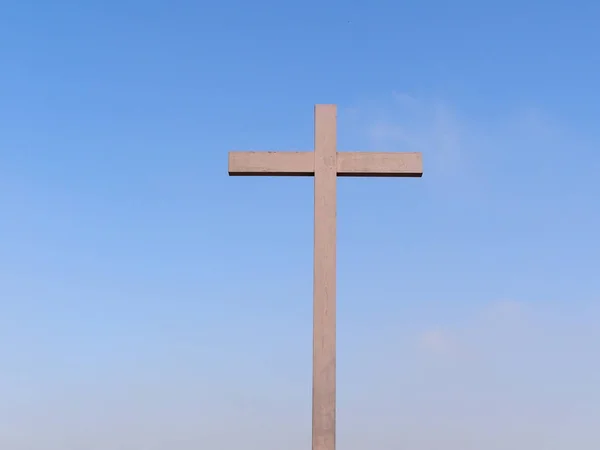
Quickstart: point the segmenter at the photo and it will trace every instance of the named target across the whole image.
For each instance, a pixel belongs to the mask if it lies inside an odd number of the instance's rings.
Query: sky
[[[311,418],[313,180],[309,178],[228,178],[227,153],[232,150],[312,150],[314,103],[338,104],[338,150],[422,151],[425,176],[419,179],[344,178],[338,181],[338,369],[337,440],[339,449],[474,450],[595,450],[600,448],[600,277],[599,151],[600,4],[590,1],[388,1],[218,2],[114,0],[63,1],[4,0],[0,8],[0,447],[15,450],[291,449],[309,449]]]

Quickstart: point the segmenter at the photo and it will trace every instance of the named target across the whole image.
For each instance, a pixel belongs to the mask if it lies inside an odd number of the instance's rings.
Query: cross
[[[313,293],[313,380],[312,403],[312,450],[335,450],[336,382],[336,176],[373,177],[422,177],[422,153],[336,152],[336,105],[316,105],[314,113],[314,151],[300,152],[229,152],[229,176],[314,176],[314,270]]]

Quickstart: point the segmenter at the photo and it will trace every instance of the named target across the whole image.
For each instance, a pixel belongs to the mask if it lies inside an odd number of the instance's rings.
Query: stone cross
[[[298,152],[229,152],[229,176],[314,176],[314,275],[313,298],[313,379],[312,402],[312,450],[335,450],[336,382],[336,176],[373,177],[422,177],[422,157],[420,153],[336,152],[336,105],[315,105],[314,151]]]

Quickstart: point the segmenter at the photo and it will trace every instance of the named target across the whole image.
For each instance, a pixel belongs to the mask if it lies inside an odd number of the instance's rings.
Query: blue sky
[[[0,3],[0,446],[17,450],[213,448],[300,449],[310,446],[312,262],[312,179],[228,178],[227,151],[312,149],[314,103],[337,103],[339,150],[423,151],[425,176],[421,179],[341,179],[338,184],[338,440],[340,448],[475,449],[597,449],[600,444],[600,384],[598,363],[600,310],[598,181],[600,100],[597,87],[600,6],[593,2],[391,2],[257,2],[125,1],[51,2],[10,0]]]

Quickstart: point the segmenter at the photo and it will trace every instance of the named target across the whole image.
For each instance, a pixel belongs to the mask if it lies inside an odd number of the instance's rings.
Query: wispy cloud
[[[419,351],[426,355],[445,359],[456,358],[469,358],[485,357],[486,351],[482,344],[485,340],[489,340],[491,334],[495,334],[493,338],[502,340],[514,333],[517,328],[522,329],[531,318],[527,318],[527,307],[523,303],[512,300],[502,300],[488,304],[474,315],[470,320],[460,326],[436,326],[420,331],[417,338]]]
[[[466,142],[466,135],[461,122],[453,109],[443,102],[435,101],[426,101],[401,92],[393,92],[389,100],[376,105],[370,104],[353,108],[350,115],[360,129],[364,130],[369,146],[380,151],[416,151],[423,152],[427,160],[428,169],[439,175],[448,175],[455,174],[461,167],[460,163]]]
[[[436,328],[424,331],[418,337],[418,344],[420,349],[425,353],[443,357],[452,357],[456,355],[459,350],[459,342],[457,342],[456,337],[449,331]]]
[[[591,167],[598,164],[600,160],[594,156],[595,140],[582,130],[571,129],[564,123],[539,108],[525,107],[502,113],[482,115],[477,112],[460,109],[447,101],[417,97],[403,92],[392,92],[385,99],[354,104],[349,110],[343,110],[341,116],[351,130],[352,140],[379,151],[418,151],[423,153],[424,173],[423,183],[441,193],[460,193],[462,199],[473,198],[487,200],[488,191],[505,185],[510,176],[512,186],[521,186],[521,190],[532,188],[533,184],[527,181],[534,177],[549,177],[551,166],[563,173],[587,173],[592,176]],[[588,159],[592,165],[583,168],[576,162],[582,158]],[[571,158],[564,158],[568,152]]]
[[[580,449],[592,450],[600,445],[600,434],[594,424],[600,417],[600,393],[596,374],[600,368],[592,357],[600,348],[600,334],[594,324],[600,317],[598,308],[569,308],[570,319],[566,321],[562,307],[501,299],[475,308],[459,322],[424,326],[411,338],[398,331],[396,345],[390,344],[386,358],[369,364],[378,368],[378,384],[363,385],[364,396],[359,400],[384,413],[362,419],[377,429],[378,437],[391,449],[400,441],[415,450],[430,449],[458,450],[483,448],[525,450],[533,447],[557,450]],[[412,355],[401,342],[410,338],[414,344]]]

